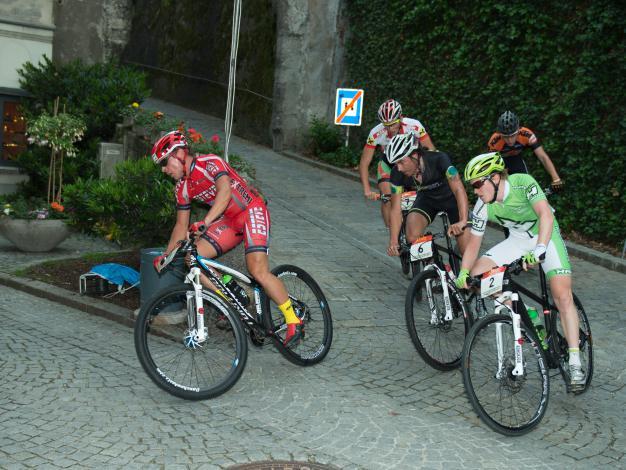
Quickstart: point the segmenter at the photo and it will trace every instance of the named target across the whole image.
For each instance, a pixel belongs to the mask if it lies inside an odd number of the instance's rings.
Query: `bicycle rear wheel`
[[[174,286],[159,292],[141,311],[136,320],[134,333],[135,347],[140,363],[152,381],[162,389],[173,395],[184,399],[193,400],[213,398],[226,392],[237,382],[244,370],[247,358],[247,343],[243,327],[239,318],[228,305],[212,293],[203,291],[204,323],[207,330],[207,339],[200,343],[191,341],[190,334],[195,327],[195,302],[193,296],[188,303],[187,297],[190,287],[184,286]]]
[[[441,280],[437,271],[433,269],[427,269],[413,279],[407,291],[405,299],[405,316],[407,328],[414,346],[425,362],[434,368],[445,371],[454,369],[459,366],[461,358],[465,336],[471,325],[471,318],[465,304],[457,290],[451,283],[447,284],[453,316],[452,320],[445,320],[446,311]]]
[[[540,344],[533,333],[529,333],[522,324],[522,355],[524,363],[524,375],[512,375],[515,365],[514,338],[512,320],[508,315],[491,315],[478,321],[469,332],[464,345],[462,371],[465,390],[476,413],[492,430],[507,436],[519,436],[531,431],[541,420],[546,412],[549,396],[549,378],[547,364]],[[499,349],[502,353],[499,359]]]
[[[579,346],[582,369],[586,374],[586,381],[584,387],[572,391],[575,394],[580,394],[585,392],[591,383],[593,374],[593,344],[590,326],[588,318],[580,301],[574,293],[573,298],[578,313],[579,327]],[[568,345],[563,331],[559,312],[555,309],[553,312],[551,331],[556,331],[555,350],[557,351],[559,363],[559,369],[567,385],[570,381],[569,370],[569,356]]]
[[[333,334],[331,312],[326,298],[318,285],[309,274],[300,268],[292,265],[282,265],[273,269],[272,273],[278,277],[285,285],[297,316],[303,321],[302,338],[288,347],[283,344],[286,328],[284,316],[276,304],[264,294],[264,321],[268,330],[274,332],[273,341],[279,352],[290,361],[298,365],[305,366],[316,364],[323,360],[328,353],[331,346]]]

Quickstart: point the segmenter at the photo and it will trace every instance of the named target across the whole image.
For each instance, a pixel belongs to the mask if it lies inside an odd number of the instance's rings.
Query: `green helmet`
[[[504,162],[499,152],[491,152],[476,156],[468,163],[465,169],[464,176],[465,180],[468,181],[490,175],[493,173],[503,171],[505,167]]]

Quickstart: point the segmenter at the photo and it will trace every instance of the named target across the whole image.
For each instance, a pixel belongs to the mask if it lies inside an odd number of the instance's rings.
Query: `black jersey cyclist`
[[[390,232],[389,244],[387,252],[389,256],[399,256],[398,236],[401,228],[402,218],[400,206],[402,193],[407,184],[413,182],[417,192],[416,198],[406,220],[406,234],[408,243],[412,243],[422,236],[427,226],[431,224],[438,212],[446,212],[450,221],[449,234],[456,237],[460,252],[464,251],[468,234],[464,231],[468,218],[468,199],[457,170],[453,165],[449,156],[445,152],[427,150],[422,147],[416,134],[410,133],[397,135],[392,138],[386,150],[387,159],[394,168],[391,174],[392,194],[391,199]]]

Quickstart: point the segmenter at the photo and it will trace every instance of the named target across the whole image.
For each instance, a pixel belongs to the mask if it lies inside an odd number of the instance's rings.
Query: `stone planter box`
[[[40,220],[34,219],[12,219],[4,217],[0,222],[0,234],[14,244],[19,250],[27,252],[46,252],[54,249],[69,236],[70,232],[69,228],[63,220],[53,219],[44,219]]]

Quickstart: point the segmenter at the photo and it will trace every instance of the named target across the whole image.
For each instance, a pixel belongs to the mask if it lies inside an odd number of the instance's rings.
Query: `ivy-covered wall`
[[[498,116],[509,108],[520,116],[522,123],[536,132],[566,184],[565,193],[549,201],[556,206],[559,223],[567,229],[620,246],[626,237],[626,115],[626,49],[624,39],[626,4],[609,0],[564,2],[456,1],[430,0],[347,0],[351,34],[347,47],[348,84],[365,90],[365,124],[359,129],[361,142],[375,121],[378,104],[391,96],[401,102],[405,115],[419,119],[427,126],[437,147],[453,155],[461,171],[470,158],[486,150],[487,140],[495,129]],[[547,186],[549,176],[531,152],[525,157],[534,176]]]
[[[230,58],[233,2],[229,0],[215,0],[207,3],[194,0],[133,0],[133,20],[130,40],[123,55],[123,60],[168,70],[174,73],[145,69],[151,76],[150,84],[155,96],[220,117],[225,116]],[[271,0],[248,0],[242,3],[236,79],[237,83],[233,133],[271,145],[270,129],[272,110],[272,97],[274,74],[276,19]],[[182,75],[206,78],[211,81],[188,78]],[[243,89],[253,91],[270,99],[262,98]]]

